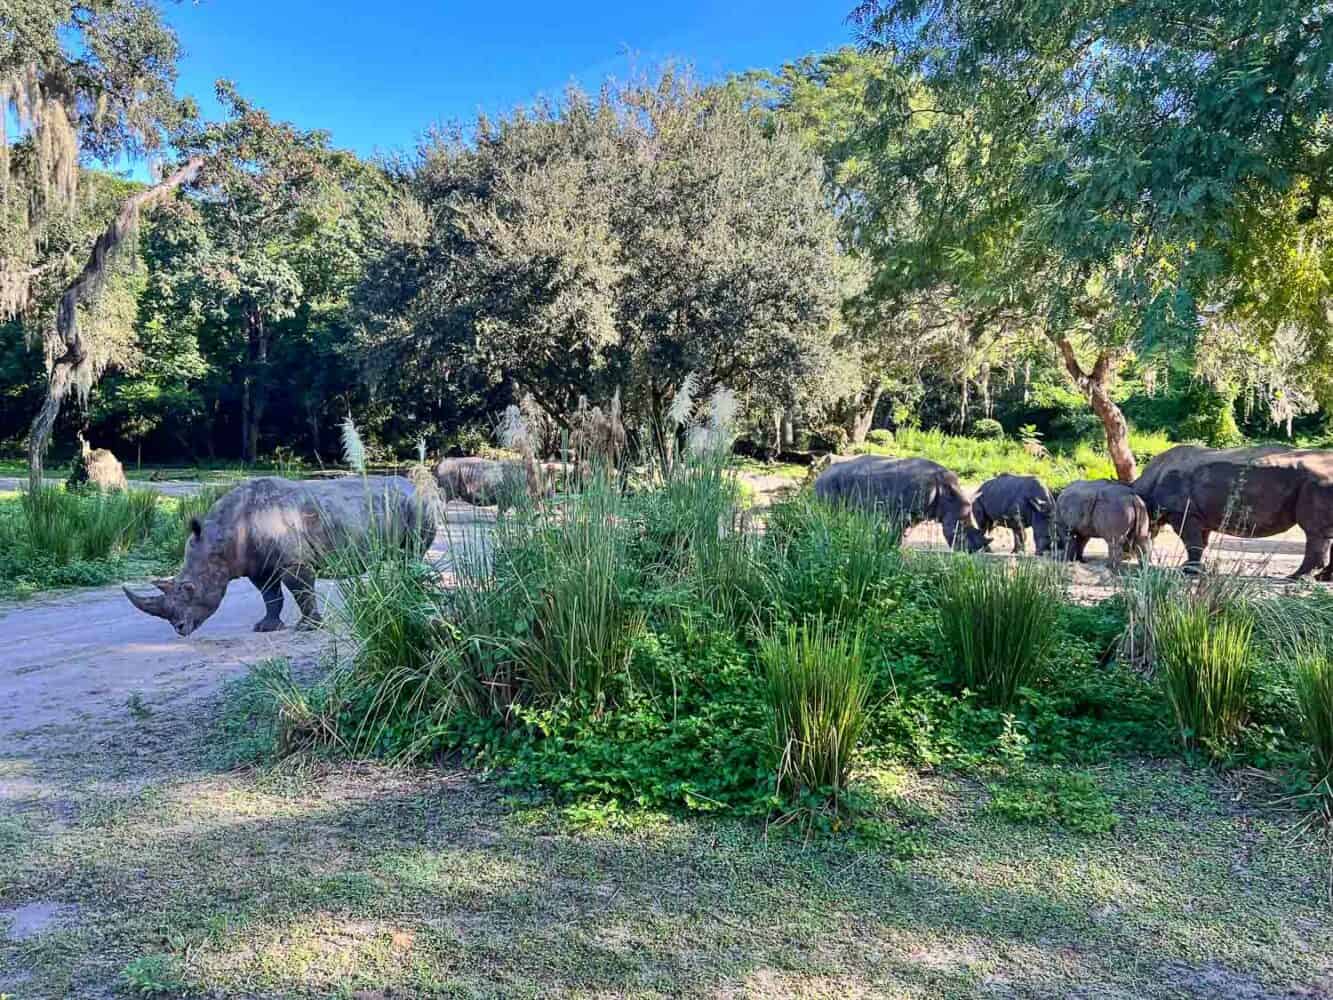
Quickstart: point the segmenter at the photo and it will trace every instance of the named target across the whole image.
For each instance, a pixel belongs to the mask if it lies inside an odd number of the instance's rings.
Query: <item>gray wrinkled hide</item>
[[[1127,547],[1135,552],[1144,566],[1151,560],[1151,547],[1148,512],[1144,503],[1130,487],[1113,480],[1072,482],[1060,492],[1055,504],[1055,522],[1057,551],[1065,558],[1083,560],[1084,547],[1089,539],[1095,537],[1103,539],[1107,545],[1110,564],[1114,570],[1120,567]]]
[[[141,610],[169,620],[180,635],[188,635],[217,610],[230,580],[246,576],[262,591],[267,611],[255,630],[268,631],[281,627],[282,587],[286,586],[302,610],[302,623],[308,625],[318,621],[314,587],[317,574],[327,570],[328,555],[341,549],[383,542],[423,554],[433,541],[437,525],[431,504],[417,494],[410,480],[402,477],[351,477],[319,481],[298,481],[267,477],[246,481],[219,499],[202,520],[192,522],[182,570],[173,579],[156,582],[162,594],[143,596],[126,589],[127,596]]]
[[[1032,527],[1035,549],[1038,554],[1045,554],[1050,548],[1050,521],[1054,511],[1054,498],[1049,490],[1037,477],[1002,474],[984,483],[972,499],[972,510],[979,529],[985,535],[996,525],[1006,526],[1014,535],[1013,553],[1018,554],[1024,552],[1026,528]]]
[[[1212,532],[1262,538],[1299,526],[1306,535],[1306,553],[1293,578],[1316,572],[1327,581],[1333,573],[1329,560],[1333,537],[1333,452],[1315,449],[1295,449],[1279,446],[1219,449],[1184,444],[1155,457],[1134,485],[1134,491],[1144,499],[1155,524],[1169,523],[1185,544],[1191,565],[1198,566]]]
[[[817,497],[902,519],[904,528],[928,520],[939,520],[951,545],[973,551],[985,547],[986,541],[973,520],[971,504],[956,475],[938,464],[924,459],[898,459],[875,456],[860,456],[831,466],[815,479],[814,490]]]
[[[436,467],[435,474],[442,494],[446,500],[460,500],[478,507],[496,505],[502,508],[512,506],[528,492],[528,479],[523,463],[514,461],[499,461],[477,457],[443,458]]]

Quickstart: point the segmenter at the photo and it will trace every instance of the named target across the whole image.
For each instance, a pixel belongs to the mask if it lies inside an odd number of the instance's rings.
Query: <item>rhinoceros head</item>
[[[197,518],[191,521],[191,533],[187,541],[184,566],[176,577],[154,580],[155,593],[138,594],[127,586],[122,588],[132,604],[141,611],[167,620],[181,637],[188,636],[216,611],[225,593],[229,575],[218,569],[203,535],[203,529]]]
[[[1051,549],[1051,519],[1053,514],[1051,502],[1043,497],[1033,497],[1028,500],[1032,513],[1032,524],[1035,548],[1038,555],[1046,554]]]

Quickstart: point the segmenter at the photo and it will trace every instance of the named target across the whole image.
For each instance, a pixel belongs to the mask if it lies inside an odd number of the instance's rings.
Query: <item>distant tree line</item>
[[[1319,432],[1330,390],[1329,72],[1333,26],[1306,5],[1174,3],[1166,21],[1160,11],[1013,0],[925,8],[916,2],[866,3],[853,12],[863,44],[708,86],[677,69],[433,132],[412,152],[371,164],[332,147],[326,134],[275,121],[224,80],[217,85],[225,117],[208,123],[175,90],[176,40],[150,0],[0,4],[0,111],[19,131],[0,136],[0,441],[7,452],[68,454],[78,429],[131,460],[336,460],[332,429],[350,412],[380,458],[476,447],[506,404],[521,403],[555,440],[581,405],[618,399],[638,445],[665,448],[666,406],[689,375],[701,397],[718,384],[737,392],[752,448],[772,452],[795,444],[860,441],[873,426],[925,425],[967,433],[982,418],[1064,439],[1103,438],[1122,477],[1134,474],[1127,422],[1211,441]],[[137,185],[93,168],[118,157],[154,162],[158,181]]]

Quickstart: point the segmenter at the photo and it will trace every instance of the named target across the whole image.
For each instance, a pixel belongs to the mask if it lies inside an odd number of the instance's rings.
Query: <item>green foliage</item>
[[[177,995],[185,986],[181,960],[176,956],[165,952],[139,956],[128,963],[122,971],[121,978],[125,988],[132,994],[145,997]]]
[[[1251,708],[1254,662],[1252,646],[1253,620],[1241,611],[1213,607],[1203,600],[1184,600],[1161,606],[1157,611],[1154,645],[1155,653],[1168,698],[1174,712],[1181,741],[1187,746],[1198,745],[1221,757],[1238,740]]]
[[[1108,833],[1115,827],[1118,818],[1112,810],[1112,803],[1091,774],[1083,772],[1020,769],[1018,773],[987,786],[991,796],[987,809],[1011,822],[1029,824],[1054,823],[1076,832],[1088,834]]]
[[[805,493],[774,506],[768,514],[768,533],[777,555],[772,572],[782,614],[795,622],[815,617],[833,622],[854,622],[887,596],[889,586],[901,567],[899,548],[903,532],[901,522],[880,513],[871,513],[822,502]]]
[[[1333,802],[1333,660],[1326,648],[1308,647],[1299,653],[1293,665],[1292,679],[1303,733],[1309,745],[1314,768],[1314,793],[1324,804],[1324,815],[1330,815],[1330,806]]]
[[[1011,707],[1020,689],[1029,686],[1051,652],[1063,586],[1057,570],[1036,561],[1021,561],[1011,566],[999,562],[956,560],[940,581],[938,601],[941,631],[959,683],[983,694],[989,702],[1001,708]]]
[[[839,634],[830,630],[822,619],[808,619],[801,626],[789,625],[782,632],[764,637],[758,652],[765,669],[769,704],[773,714],[772,746],[779,790],[797,803],[808,796],[826,797],[836,810],[845,790],[860,737],[866,725],[866,711],[872,683],[860,634]]]
[[[972,424],[972,436],[984,440],[999,440],[1005,437],[1004,429],[999,421],[991,418],[981,418]]]
[[[867,434],[866,439],[867,443],[882,448],[890,448],[894,442],[893,432],[884,428],[871,429]]]

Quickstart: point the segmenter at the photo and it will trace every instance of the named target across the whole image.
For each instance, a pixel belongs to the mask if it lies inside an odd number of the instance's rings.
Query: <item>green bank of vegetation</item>
[[[190,518],[204,513],[225,487],[209,487],[190,497],[165,498],[150,489],[109,492],[67,490],[63,487],[47,486],[35,491],[0,495],[0,598],[24,598],[49,590],[113,583],[144,576],[170,574],[180,566]]]

